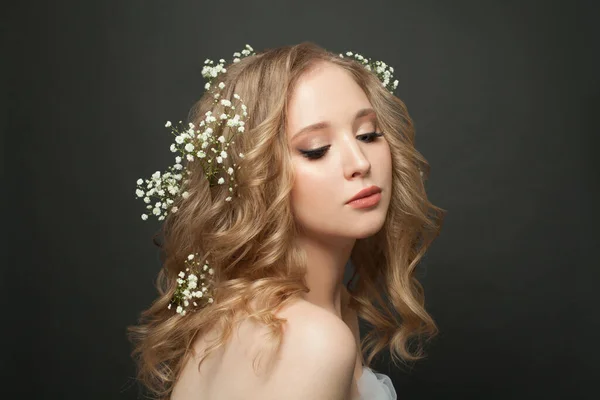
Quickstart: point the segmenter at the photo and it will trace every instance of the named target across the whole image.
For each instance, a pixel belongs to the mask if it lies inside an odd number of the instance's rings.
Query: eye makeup
[[[318,159],[323,157],[327,151],[332,145],[328,145],[317,149],[311,150],[306,150],[298,149],[302,156],[310,160]],[[370,143],[374,142],[378,138],[383,136],[383,133],[375,132],[363,134],[357,136],[357,138],[363,138],[362,141],[366,143]]]

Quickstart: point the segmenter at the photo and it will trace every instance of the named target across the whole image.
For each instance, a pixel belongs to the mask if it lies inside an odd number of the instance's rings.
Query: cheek
[[[334,180],[326,174],[327,169],[322,167],[320,168],[315,165],[303,163],[295,168],[295,179],[291,195],[294,208],[298,208],[319,205],[319,207],[324,207],[335,198],[336,189]]]
[[[381,164],[383,168],[383,172],[386,177],[386,178],[391,180],[392,172],[392,157],[391,152],[389,146],[390,145],[386,142],[384,147],[380,155]]]

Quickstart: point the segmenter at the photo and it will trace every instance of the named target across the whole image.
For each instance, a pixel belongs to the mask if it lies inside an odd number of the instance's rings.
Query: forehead
[[[325,121],[331,122],[331,124],[341,124],[350,122],[358,110],[370,107],[370,103],[365,93],[356,82],[350,73],[339,66],[329,63],[320,63],[300,77],[292,91],[287,110],[287,130],[289,134],[310,124]]]

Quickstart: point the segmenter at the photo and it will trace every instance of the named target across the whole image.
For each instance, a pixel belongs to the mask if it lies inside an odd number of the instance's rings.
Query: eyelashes
[[[328,145],[321,148],[313,150],[299,150],[302,155],[306,158],[310,160],[314,160],[323,157],[331,145]],[[383,136],[383,133],[374,132],[370,133],[364,134],[356,136],[359,138],[363,137],[364,138],[363,142],[370,143],[375,141],[379,137]]]

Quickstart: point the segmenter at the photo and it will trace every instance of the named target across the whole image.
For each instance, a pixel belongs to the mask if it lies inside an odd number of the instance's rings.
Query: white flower
[[[223,184],[224,183],[224,179],[221,177],[220,179],[219,177],[218,184]]]
[[[182,271],[177,275],[181,278],[183,278],[185,275],[186,274]]]
[[[184,142],[184,138],[183,135],[178,135],[175,139],[175,140],[177,144],[181,144]]]
[[[184,309],[180,306],[178,306],[176,310],[176,312],[181,314],[183,310]]]
[[[194,158],[193,155],[189,154],[186,156],[186,157],[188,161],[192,162],[193,160],[194,162]]]
[[[139,179],[138,179],[136,183],[139,185],[142,185],[143,184],[143,180],[141,178]]]
[[[143,199],[146,204],[149,204],[151,201],[149,197],[144,197],[144,199]]]
[[[217,163],[220,163],[218,164],[222,163],[222,157],[218,156],[217,158],[216,156]]]
[[[136,195],[139,197],[143,197],[145,193],[144,192],[143,190],[139,189],[136,190]]]
[[[239,126],[241,127],[238,127],[238,131],[242,133],[243,133],[245,129],[243,126]]]
[[[142,214],[141,218],[143,219],[141,220],[146,220],[148,219],[148,215],[146,214]]]
[[[187,199],[189,197],[189,193],[186,191],[182,193],[182,197],[185,199]]]
[[[224,143],[225,141],[225,140],[224,136],[220,135],[222,136],[219,136],[218,140],[220,143]]]
[[[225,199],[225,201],[230,202],[232,198],[233,197],[229,196]]]
[[[167,121],[165,125],[165,127],[170,127],[172,125],[171,122],[172,121]]]
[[[222,158],[225,158],[223,159],[227,158],[227,153],[224,151],[223,150],[220,154]]]
[[[178,207],[174,206],[175,207],[172,207],[171,211],[174,213],[178,211]]]
[[[223,114],[220,115],[220,119],[223,120],[227,119],[228,117],[227,115],[223,113]]]
[[[231,102],[229,100],[223,99],[222,101],[221,99],[221,104],[226,107],[230,107],[231,106]]]
[[[223,89],[225,86],[226,85],[222,82],[220,82],[218,86],[220,89]]]
[[[234,170],[233,172],[233,168],[229,167],[227,171],[229,175],[233,174]]]
[[[194,149],[194,145],[191,143],[187,143],[185,147],[185,150],[188,152],[192,152]]]
[[[210,88],[210,83],[207,82],[204,87],[205,87],[205,90],[209,90]]]
[[[171,152],[176,152],[177,150],[176,146],[174,145],[176,144],[171,144],[170,149]]]

